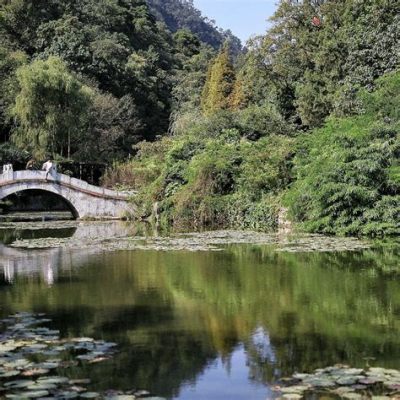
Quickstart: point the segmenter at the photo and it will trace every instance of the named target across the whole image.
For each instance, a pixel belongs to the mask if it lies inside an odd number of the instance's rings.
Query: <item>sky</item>
[[[267,26],[267,19],[275,12],[277,0],[194,0],[194,4],[198,9],[202,11],[203,15],[216,21],[216,25],[224,29],[229,29],[245,43],[248,38],[254,34],[260,34],[265,33]]]

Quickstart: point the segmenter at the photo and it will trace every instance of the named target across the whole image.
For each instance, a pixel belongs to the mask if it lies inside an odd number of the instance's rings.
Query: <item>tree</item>
[[[224,47],[209,68],[207,79],[202,94],[202,109],[205,115],[209,115],[221,110],[229,109],[231,105],[230,97],[233,92],[235,85],[236,75],[230,59],[228,48]]]
[[[72,74],[68,70],[66,66],[59,58],[51,57],[45,61],[37,60],[28,65],[20,67],[16,73],[19,89],[12,112],[18,124],[17,128],[13,135],[13,139],[19,147],[30,150],[36,157],[43,158],[48,152],[55,156],[59,155],[70,157],[75,149],[74,144],[86,122],[88,110],[91,103],[92,91],[84,85]]]
[[[200,52],[201,44],[197,36],[190,31],[186,29],[179,29],[173,36],[175,45],[176,53],[182,57],[188,58],[192,57]]]
[[[229,100],[229,108],[233,110],[245,109],[248,104],[248,100],[244,91],[244,86],[243,77],[240,75],[236,77],[235,83],[231,94]]]
[[[106,92],[118,99],[128,96],[132,99],[141,122],[135,125],[138,130],[133,133],[135,137],[140,136],[144,139],[152,139],[158,134],[164,133],[168,129],[171,106],[172,73],[175,63],[172,47],[173,42],[171,33],[151,14],[145,0],[81,0],[36,0],[0,0],[0,46],[5,39],[13,49],[23,49],[31,59],[47,60],[51,56],[59,57],[73,73],[94,90]]]
[[[249,94],[250,101],[259,104],[266,100],[274,102],[286,119],[295,121],[304,128],[320,127],[327,117],[335,108],[340,110],[340,104],[335,100],[344,87],[348,90],[357,90],[359,86],[371,88],[375,79],[383,74],[393,70],[399,65],[399,41],[400,27],[397,3],[384,0],[348,1],[325,0],[289,1],[281,1],[272,19],[272,26],[267,34],[251,41],[243,70],[245,94]]]
[[[77,141],[78,145],[73,158],[80,160],[87,160],[99,162],[108,162],[112,163],[115,160],[123,158],[125,154],[132,152],[132,146],[136,144],[141,139],[135,133],[141,128],[137,110],[133,100],[130,96],[125,96],[119,99],[107,93],[103,93],[95,90],[89,110],[88,123],[82,131]]]
[[[196,111],[200,108],[201,103],[202,91],[206,81],[208,67],[211,61],[215,56],[214,50],[209,46],[202,44],[198,49],[193,46],[190,51],[181,49],[181,42],[182,36],[180,36],[176,45],[177,52],[176,56],[180,63],[174,77],[174,83],[172,93],[172,107],[173,115],[172,120],[185,113]],[[190,44],[195,44],[195,41],[189,39]],[[185,35],[186,40],[188,39]]]
[[[10,50],[5,47],[0,46],[0,137],[5,141],[9,141],[9,133],[12,125],[12,121],[9,114],[10,108],[14,101],[17,84],[15,74],[16,69],[28,62],[26,54],[21,51],[14,51]]]

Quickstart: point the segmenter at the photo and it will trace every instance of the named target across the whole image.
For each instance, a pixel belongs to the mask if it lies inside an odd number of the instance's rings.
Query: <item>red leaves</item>
[[[322,26],[322,22],[320,18],[316,16],[315,15],[312,19],[312,25],[316,27],[320,27]]]

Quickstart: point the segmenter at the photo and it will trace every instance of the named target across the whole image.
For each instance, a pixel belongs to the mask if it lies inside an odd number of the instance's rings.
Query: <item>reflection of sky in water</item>
[[[206,400],[204,399],[220,400],[224,399],[237,400],[249,399],[254,400],[262,400],[274,398],[274,393],[263,384],[257,383],[250,379],[247,357],[247,355],[242,344],[232,353],[228,362],[220,359],[211,364],[198,379],[195,383],[191,383],[183,385],[179,396],[179,400]],[[267,335],[268,343],[264,343],[265,348],[269,347],[272,353]]]
[[[260,358],[265,362],[272,364],[276,364],[276,357],[270,342],[270,339],[268,334],[263,327],[259,327],[252,336],[252,342],[257,351]]]

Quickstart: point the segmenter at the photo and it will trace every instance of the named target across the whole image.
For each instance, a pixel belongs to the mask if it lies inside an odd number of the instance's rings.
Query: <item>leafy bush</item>
[[[276,227],[278,205],[276,199],[291,180],[291,174],[294,139],[286,135],[291,133],[291,128],[284,125],[278,114],[270,108],[253,107],[237,113],[221,112],[208,117],[188,119],[172,137],[162,139],[152,144],[143,143],[138,146],[138,155],[128,163],[115,165],[106,175],[105,182],[111,185],[118,183],[128,184],[140,191],[134,202],[138,205],[137,218],[149,218],[153,212],[156,201],[161,223],[181,230],[188,229],[235,227],[239,228],[268,229]],[[254,126],[250,125],[253,117]]]
[[[173,129],[173,134],[181,136],[192,136],[206,138],[219,138],[224,130],[236,129],[240,136],[253,140],[257,140],[262,137],[272,135],[283,135],[290,136],[294,135],[294,127],[285,120],[271,104],[265,106],[251,106],[245,109],[234,112],[223,110],[204,117],[196,113],[185,114],[180,116],[178,120],[174,122]]]
[[[330,119],[326,126],[298,140],[298,149],[295,163],[297,175],[297,180],[287,197],[294,217],[312,231],[334,234],[381,236],[400,233],[400,186],[396,176],[399,161],[400,101],[400,73],[392,73],[377,82],[377,89],[374,93],[362,92],[360,96],[364,109],[364,114],[344,119]]]

